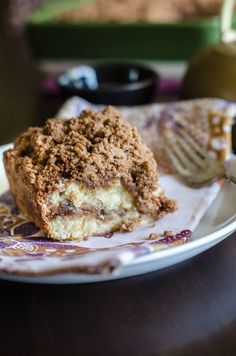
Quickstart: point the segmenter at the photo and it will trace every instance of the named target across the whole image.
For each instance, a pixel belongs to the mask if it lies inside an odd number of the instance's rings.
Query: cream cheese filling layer
[[[50,217],[48,223],[51,237],[56,239],[59,235],[61,239],[83,239],[85,236],[100,235],[113,231],[120,230],[123,224],[128,224],[134,222],[140,225],[155,221],[152,216],[139,213],[135,205],[135,199],[118,179],[108,187],[99,189],[88,189],[77,183],[66,183],[52,194],[50,202],[47,206],[47,213]],[[73,207],[71,213],[63,214],[63,206],[68,206],[68,202]],[[159,187],[152,195],[157,197],[163,192]],[[61,214],[53,216],[52,212],[61,207]]]
[[[103,208],[107,210],[113,211],[130,210],[134,205],[134,198],[121,182],[122,181],[118,180],[114,182],[107,188],[93,189],[89,189],[84,187],[77,183],[65,183],[61,189],[60,188],[53,193],[51,197],[50,202],[47,206],[48,210],[52,210],[52,207],[58,206],[66,201],[71,203],[75,209],[92,209]],[[157,197],[163,192],[159,186],[158,189],[153,192],[153,196]]]

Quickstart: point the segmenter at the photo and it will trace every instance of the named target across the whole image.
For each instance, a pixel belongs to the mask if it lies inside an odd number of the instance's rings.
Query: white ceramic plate
[[[236,187],[228,184],[226,184],[219,194],[216,199],[207,212],[192,236],[189,242],[183,245],[160,251],[139,258],[122,268],[118,273],[101,275],[94,275],[70,273],[42,277],[20,276],[4,273],[0,273],[0,278],[14,281],[36,283],[58,283],[62,284],[75,283],[81,283],[96,282],[139,275],[145,273],[158,270],[175,264],[188,259],[208,249],[221,241],[231,234],[236,230],[236,208],[235,204],[236,198]],[[7,188],[7,183],[2,162],[0,162],[0,193],[4,192]],[[230,170],[232,174],[236,175],[236,159],[233,157],[231,161],[231,166]],[[2,151],[8,146],[3,146],[0,149]]]

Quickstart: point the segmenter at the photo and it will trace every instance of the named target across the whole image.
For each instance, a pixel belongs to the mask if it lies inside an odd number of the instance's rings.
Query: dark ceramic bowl
[[[158,77],[157,73],[148,67],[138,64],[134,64],[108,62],[80,65],[69,70],[62,74],[58,78],[58,84],[62,94],[67,97],[77,95],[93,103],[111,105],[125,105],[129,106],[134,105],[138,105],[150,103],[154,99],[157,88],[158,81]]]

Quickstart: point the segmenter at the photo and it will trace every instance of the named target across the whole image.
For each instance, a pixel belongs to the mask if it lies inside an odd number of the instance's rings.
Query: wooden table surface
[[[92,355],[131,355],[136,356],[161,355],[236,355],[236,233],[225,241],[198,256],[171,268],[137,277],[97,284],[71,285],[32,285],[0,281],[0,335],[1,339],[0,356],[19,356],[76,355],[81,356]],[[38,88],[39,77],[22,40],[0,38],[0,144],[8,142],[21,130],[32,124],[37,124],[54,113],[60,103],[54,98],[43,98]]]

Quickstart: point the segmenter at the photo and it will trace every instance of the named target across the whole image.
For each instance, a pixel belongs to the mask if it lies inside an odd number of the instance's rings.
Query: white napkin
[[[118,109],[129,122],[137,127],[144,140],[154,152],[155,156],[158,156],[160,129],[157,124],[166,119],[167,124],[173,120],[182,120],[180,124],[187,124],[197,138],[208,148],[210,140],[219,139],[218,150],[210,149],[212,155],[226,158],[229,152],[230,140],[231,121],[236,111],[235,105],[219,99],[199,99],[172,103],[160,104],[158,103],[144,106],[134,107],[120,107]],[[93,237],[88,240],[80,243],[81,246],[95,249],[118,246],[127,244],[145,242],[151,233],[158,233],[159,236],[163,235],[164,231],[172,231],[174,236],[184,230],[194,231],[204,214],[219,192],[221,187],[219,183],[215,183],[207,187],[196,189],[190,188],[186,186],[174,175],[163,173],[160,178],[161,186],[168,197],[177,201],[178,207],[177,211],[162,218],[153,226],[138,228],[134,232],[126,233],[114,233],[111,239],[105,239],[102,237]],[[101,109],[102,105],[94,105],[79,97],[73,97],[64,104],[57,116],[63,119],[79,116],[80,112],[88,108]],[[213,118],[220,132],[216,132],[216,136],[212,136],[211,122]],[[220,126],[220,120],[222,120],[223,130]]]
[[[221,188],[220,184],[216,183],[202,189],[192,189],[181,183],[175,175],[165,173],[165,168],[162,164],[160,139],[163,125],[171,125],[175,121],[181,120],[181,124],[186,126],[202,143],[208,150],[211,155],[221,160],[225,160],[230,152],[231,121],[236,112],[235,105],[219,99],[201,99],[189,101],[163,104],[155,104],[139,107],[119,109],[127,120],[137,127],[144,140],[153,151],[158,163],[163,169],[160,179],[160,184],[168,197],[176,200],[178,204],[178,211],[165,216],[159,220],[155,224],[135,229],[133,232],[108,234],[109,236],[91,237],[86,241],[61,243],[44,238],[42,232],[33,232],[35,228],[32,223],[23,220],[19,214],[9,193],[0,197],[1,218],[0,223],[0,271],[31,275],[57,273],[72,271],[87,273],[99,273],[110,272],[126,264],[141,256],[149,254],[155,251],[185,243],[191,238],[191,233],[196,228],[206,211],[217,195]],[[89,107],[99,108],[80,98],[75,97],[68,100],[58,113],[58,117],[63,118],[77,117],[81,111]],[[151,233],[157,233],[154,240],[150,239]],[[164,231],[171,231],[171,236],[165,236]]]

